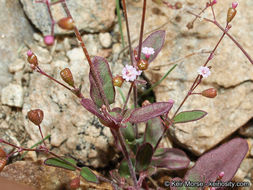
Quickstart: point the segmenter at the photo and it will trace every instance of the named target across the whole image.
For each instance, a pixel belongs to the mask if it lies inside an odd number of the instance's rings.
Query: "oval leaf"
[[[83,178],[87,181],[89,182],[98,183],[98,180],[95,174],[87,167],[82,167],[82,169],[80,173]]]
[[[49,158],[44,161],[44,163],[45,165],[57,167],[73,171],[77,170],[76,169],[75,167],[77,162],[74,159],[70,158],[66,158],[62,157],[62,159],[66,160],[68,162],[65,162],[62,160],[58,158],[54,158],[56,157],[52,158]],[[72,163],[74,166],[71,165]],[[69,164],[70,162],[71,164]]]
[[[148,120],[158,116],[160,116],[169,112],[173,105],[173,103],[167,102],[158,102],[156,103],[150,104],[146,106],[140,108],[134,109],[129,117],[123,121],[124,123],[128,122],[133,123],[138,123],[148,121]]]
[[[164,45],[165,37],[165,32],[164,30],[160,30],[152,33],[144,40],[142,44],[142,48],[145,47],[151,47],[153,48],[155,53],[149,57],[148,63],[150,63],[156,58],[158,54],[161,50],[163,45]],[[145,56],[142,52],[141,55],[141,59],[145,59]],[[138,45],[135,49],[136,52],[138,52],[139,47]]]
[[[136,170],[140,172],[141,171],[142,171],[146,170],[149,166],[150,165],[153,153],[153,148],[151,144],[150,143],[146,143],[139,147],[139,148],[136,155]]]
[[[187,111],[181,112],[175,116],[174,121],[174,123],[183,123],[195,121],[200,119],[207,115],[207,112],[200,110],[194,110],[190,111]]]
[[[241,138],[235,138],[228,142],[209,152],[200,157],[197,161],[193,168],[188,171],[185,177],[185,180],[198,181],[202,180],[201,179],[205,182],[209,182],[209,181],[213,182],[216,181],[217,177],[220,173],[220,172],[224,172],[224,176],[221,181],[229,181],[232,179],[248,151],[248,145],[247,141]]]
[[[157,155],[152,158],[152,165],[162,168],[167,168],[171,170],[178,170],[187,168],[190,162],[190,160],[187,156],[182,150],[174,148],[162,148],[162,152],[161,150],[158,151],[159,153],[160,154],[156,153]]]
[[[147,122],[145,131],[144,136],[145,142],[151,143],[150,144],[154,147],[155,147],[159,139],[162,135],[163,133],[164,127],[160,118],[159,117],[155,117],[155,118],[148,120],[148,122]]]
[[[93,64],[95,68],[96,76],[98,76],[98,77],[103,89],[101,89],[104,93],[105,94],[105,98],[107,99],[109,104],[110,104],[114,103],[115,99],[115,89],[113,85],[113,81],[111,71],[108,63],[107,60],[102,57],[95,56],[92,61]],[[89,77],[90,81],[90,95],[95,104],[100,108],[104,103],[103,98],[100,93],[99,88],[94,79],[90,71]]]

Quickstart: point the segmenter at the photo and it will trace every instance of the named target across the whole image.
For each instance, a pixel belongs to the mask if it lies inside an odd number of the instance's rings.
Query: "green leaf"
[[[119,167],[119,170],[118,170],[121,177],[128,178],[130,177],[130,173],[128,165],[127,160],[122,160]],[[131,159],[134,167],[135,163],[134,159]]]
[[[73,171],[77,170],[76,169],[75,167],[77,162],[74,159],[70,158],[66,158],[62,157],[62,159],[66,160],[66,162],[58,158],[52,157],[54,158],[49,158],[44,161],[44,163],[45,165],[57,167]],[[73,166],[71,165],[75,165]]]
[[[207,112],[200,110],[193,110],[191,111],[187,111],[181,112],[175,116],[174,121],[174,123],[183,123],[195,121],[200,119],[207,115]]]
[[[127,127],[126,128],[122,128],[120,129],[123,134],[125,141],[126,139],[129,143],[130,142],[134,141],[135,137],[135,133],[133,127],[131,123],[127,123]]]
[[[98,180],[96,175],[87,167],[82,167],[82,169],[80,173],[81,175],[86,181],[91,182],[98,183]]]
[[[150,165],[153,153],[153,148],[151,144],[149,143],[145,143],[141,146],[140,146],[137,152],[136,157],[136,170],[140,172],[143,171],[145,171],[149,166]]]
[[[93,64],[95,68],[95,71],[96,77],[97,75],[102,86],[102,91],[103,91],[108,102],[110,104],[114,103],[115,99],[115,89],[113,85],[113,81],[111,71],[108,63],[107,60],[102,57],[95,56],[92,61]],[[89,75],[90,83],[90,95],[95,104],[100,108],[104,103],[103,98],[100,93],[99,88],[100,87],[96,84],[95,80],[92,75],[91,70]]]
[[[154,147],[155,147],[160,137],[162,136],[164,128],[162,124],[161,119],[158,117],[148,120],[146,127],[146,129],[144,135],[145,142],[151,143],[150,144]]]

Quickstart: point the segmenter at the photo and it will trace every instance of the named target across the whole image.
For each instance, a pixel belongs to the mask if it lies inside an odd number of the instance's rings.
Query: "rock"
[[[58,148],[53,149],[60,155],[70,155],[79,160],[86,165],[97,167],[104,167],[112,160],[115,155],[113,147],[114,141],[109,128],[102,126],[96,118],[82,107],[77,97],[76,97],[70,92],[35,72],[31,77],[28,94],[25,98],[22,112],[25,120],[25,125],[27,133],[29,134],[33,143],[37,142],[41,138],[37,127],[26,119],[26,115],[29,110],[39,108],[44,111],[44,119],[41,125],[44,136],[51,134],[51,139],[50,144]],[[41,64],[41,69],[61,81],[59,72],[63,69],[67,67],[72,71],[76,86],[82,85],[84,97],[89,97],[89,83],[87,82],[89,73],[89,67],[87,61],[84,60],[83,52],[80,48],[76,48],[66,53],[70,60],[70,63],[62,61],[53,61],[51,65],[45,64]]]
[[[0,34],[0,87],[7,85],[11,80],[11,76],[8,70],[8,65],[14,62],[19,56],[19,51],[22,46],[24,46],[24,41],[29,42],[32,40],[31,36],[33,31],[31,26],[27,20],[23,12],[22,8],[20,4],[17,0],[0,0],[0,11],[2,16],[0,18],[1,27]]]
[[[211,76],[203,80],[203,82],[196,90],[197,93],[208,88],[213,87],[218,88],[218,96],[214,99],[209,99],[199,96],[193,96],[188,99],[181,110],[201,109],[207,111],[208,115],[203,119],[192,123],[178,124],[175,128],[171,127],[170,131],[175,141],[194,153],[199,155],[216,145],[234,132],[250,120],[253,114],[253,94],[252,89],[253,69],[252,65],[244,55],[232,41],[226,37],[219,46],[215,56],[209,63],[212,67]],[[159,6],[152,2],[149,3],[145,20],[145,38],[152,31],[159,28],[166,29],[166,38],[165,45],[155,61],[149,66],[149,70],[145,72],[149,80],[153,83],[161,79],[168,70],[174,65],[171,61],[175,61],[194,52],[194,55],[178,62],[177,68],[157,87],[154,90],[156,97],[156,101],[166,101],[170,98],[176,101],[171,112],[172,115],[183,99],[191,85],[197,75],[197,70],[206,60],[208,55],[200,53],[202,49],[211,50],[215,47],[222,33],[215,25],[201,21],[196,22],[193,29],[189,30],[184,26],[194,18],[185,11],[190,9],[197,13],[200,8],[205,7],[206,1],[202,0],[189,5],[184,3],[184,8],[179,10],[170,10],[165,6]],[[233,26],[230,32],[246,50],[250,54],[253,50],[251,43],[253,36],[252,30],[248,23],[252,23],[253,13],[249,7],[253,5],[252,1],[248,0],[242,2],[237,8],[237,14],[232,23]],[[142,2],[128,4],[128,11],[131,36],[132,39],[138,39],[140,23],[141,19],[135,18],[141,18],[142,10],[141,12]],[[226,20],[227,8],[232,5],[229,0],[225,0],[215,5],[215,9],[217,20],[222,21]],[[208,10],[206,17],[212,18],[211,10]],[[137,40],[133,47],[137,47]]]
[[[25,184],[32,188],[39,189],[53,190],[58,189],[70,189],[69,184],[71,180],[78,176],[78,172],[66,170],[65,169],[48,166],[44,165],[42,161],[33,162],[27,161],[18,161],[14,163],[6,166],[0,174],[1,177],[4,177],[10,180],[14,180],[19,183]],[[102,183],[98,184],[90,183],[86,181],[81,177],[80,190],[91,189],[97,189],[112,190],[111,184],[106,183]]]
[[[9,84],[9,85],[2,89],[1,94],[1,102],[6,105],[10,106],[17,107],[21,108],[23,104],[23,96],[24,92],[22,86],[15,84]]]
[[[109,48],[111,46],[112,42],[112,38],[110,34],[111,33],[105,32],[107,33],[101,33],[99,34],[99,38],[100,44],[101,44],[103,48]]]
[[[96,56],[99,50],[100,48],[101,50],[101,47],[99,43],[98,35],[97,35],[87,34],[89,35],[84,35],[82,36],[88,52],[89,52],[90,56]]]
[[[9,71],[10,73],[14,73],[23,69],[25,64],[24,60],[20,59],[17,59],[17,60],[8,66]]]
[[[76,1],[67,1],[67,4],[79,30],[87,32],[98,32],[106,30],[111,27],[114,21],[115,15],[115,1],[107,1],[98,0],[100,1],[86,0],[78,0]],[[45,35],[50,34],[51,26],[50,18],[45,4],[32,2],[29,0],[20,0],[27,15],[34,25]],[[66,15],[60,3],[51,7],[52,12],[55,22],[62,18],[66,16]],[[56,24],[55,29],[55,34],[65,34],[70,32],[60,29]]]
[[[249,137],[253,138],[253,120],[250,120],[248,123],[239,129],[239,134],[245,136],[245,137]]]

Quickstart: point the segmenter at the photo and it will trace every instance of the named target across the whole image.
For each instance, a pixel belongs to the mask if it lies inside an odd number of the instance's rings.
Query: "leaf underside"
[[[185,180],[189,180],[196,181],[204,180],[206,182],[211,181],[215,181],[220,172],[224,172],[224,174],[225,174],[221,181],[229,181],[232,179],[248,151],[248,145],[247,141],[241,138],[235,138],[213,150],[205,154],[198,159],[194,167],[188,171],[185,177]]]
[[[162,115],[168,113],[171,108],[172,108],[173,104],[174,103],[166,102],[159,102],[151,104],[150,104],[146,106],[133,110],[131,114],[124,122],[137,123],[148,121],[148,120]]]

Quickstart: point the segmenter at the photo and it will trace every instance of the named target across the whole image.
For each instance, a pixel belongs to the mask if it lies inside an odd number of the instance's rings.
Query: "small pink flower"
[[[145,56],[147,59],[156,52],[154,50],[151,46],[150,48],[148,47],[143,47],[142,49],[142,53],[146,55]]]
[[[233,2],[232,4],[232,8],[235,9],[236,9],[237,5],[238,7],[238,2]]]
[[[211,73],[210,69],[207,67],[202,66],[200,67],[199,67],[198,71],[197,71],[199,75],[200,75],[204,78],[207,78]]]
[[[49,46],[53,45],[54,43],[54,36],[50,35],[48,35],[44,37],[44,43]]]
[[[30,50],[27,51],[27,56],[29,57],[33,55],[33,52]]]
[[[222,178],[223,178],[225,173],[224,172],[223,170],[221,173],[220,171],[219,177]]]
[[[215,187],[211,187],[210,190],[216,190],[216,188]]]
[[[143,72],[141,71],[137,71],[136,68],[132,67],[134,66],[127,65],[123,68],[122,73],[123,80],[124,78],[128,83],[128,81],[132,81],[136,80],[136,78]]]
[[[217,3],[217,0],[213,0],[212,2],[212,6],[213,5]]]

